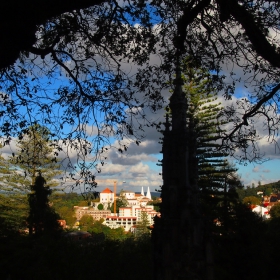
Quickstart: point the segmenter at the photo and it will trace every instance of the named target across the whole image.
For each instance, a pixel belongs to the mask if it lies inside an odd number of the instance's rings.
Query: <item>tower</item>
[[[146,196],[148,198],[151,200],[151,195],[149,186],[148,185]]]
[[[154,279],[159,280],[200,279],[206,279],[204,266],[203,233],[203,225],[198,205],[197,174],[197,165],[195,151],[195,136],[191,128],[191,125],[187,128],[187,102],[186,97],[182,90],[182,86],[183,82],[181,76],[179,57],[177,61],[176,78],[174,81],[175,88],[170,100],[170,107],[172,115],[171,124],[167,115],[166,120],[162,152],[163,152],[162,169],[163,183],[161,196],[162,200],[161,210],[161,217],[156,217],[152,238],[154,249]]]

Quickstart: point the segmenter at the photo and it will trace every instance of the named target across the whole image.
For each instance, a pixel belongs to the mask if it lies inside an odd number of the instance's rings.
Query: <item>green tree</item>
[[[10,162],[2,156],[0,154],[0,198],[0,219],[1,227],[0,234],[5,234],[13,232],[17,232],[26,228],[26,219],[28,215],[28,201],[26,196],[22,192],[22,187],[18,187],[22,182],[18,180],[19,177],[16,172],[12,170]]]
[[[30,184],[30,183],[25,177],[21,176],[16,171],[13,165],[9,159],[5,159],[1,154],[0,156],[0,175],[1,173],[0,180],[0,186],[1,192],[13,194],[17,193],[21,194],[24,190],[26,185]]]
[[[1,155],[0,160],[0,171],[2,175],[0,178],[0,187],[2,192],[4,192],[5,199],[2,200],[2,208],[10,211],[5,211],[6,221],[10,221],[17,229],[26,227],[25,221],[28,215],[28,207],[31,207],[32,203],[30,199],[33,197],[34,190],[32,190],[35,184],[35,179],[38,174],[44,174],[48,181],[48,186],[52,187],[58,185],[57,181],[52,180],[52,178],[60,174],[59,165],[53,158],[52,155],[53,149],[49,140],[50,134],[49,130],[38,125],[31,126],[18,142],[18,146],[19,152],[8,160],[4,159]],[[29,194],[29,206],[27,197],[23,195]],[[29,228],[31,232],[31,226]],[[40,231],[39,229],[34,231]]]
[[[184,83],[183,88],[189,105],[187,113],[187,123],[190,135],[189,146],[189,153],[196,155],[196,164],[193,158],[190,159],[190,177],[192,184],[196,184],[196,179],[200,191],[200,195],[205,212],[211,221],[218,218],[225,226],[228,222],[231,208],[237,201],[236,189],[242,188],[240,177],[236,174],[237,169],[227,161],[228,154],[221,147],[221,135],[224,131],[223,126],[230,124],[230,119],[224,120],[219,116],[222,110],[221,103],[217,102],[217,89],[212,87],[211,78],[211,74],[197,63],[192,57],[186,57],[182,65],[183,75],[182,75]]]
[[[261,199],[260,197],[252,196],[248,196],[244,198],[242,202],[246,205],[250,204],[251,205],[260,205],[261,203]]]
[[[27,33],[25,40],[7,40],[16,47],[7,48],[1,60],[12,67],[2,70],[1,81],[4,102],[1,111],[6,117],[1,124],[3,135],[8,137],[26,129],[37,120],[43,124],[49,124],[55,128],[59,139],[66,139],[81,150],[80,158],[90,151],[103,151],[99,148],[105,143],[109,136],[113,135],[120,139],[124,136],[138,140],[136,130],[142,129],[142,125],[134,126],[133,118],[146,117],[144,107],[155,110],[163,106],[162,88],[168,87],[163,79],[174,70],[175,53],[177,49],[181,53],[194,56],[197,62],[213,74],[211,81],[228,98],[235,94],[236,84],[253,87],[247,99],[238,101],[239,111],[232,107],[225,108],[224,115],[234,121],[234,125],[223,134],[230,152],[236,147],[244,151],[249,147],[246,143],[254,142],[258,137],[253,123],[247,120],[260,115],[266,118],[268,126],[274,128],[266,130],[272,135],[277,126],[272,117],[265,113],[269,105],[272,112],[277,112],[269,102],[272,97],[279,94],[277,70],[272,72],[271,67],[279,68],[277,42],[268,35],[270,30],[279,30],[278,18],[279,4],[275,1],[264,2],[259,0],[253,5],[247,1],[220,0],[186,1],[174,1],[163,6],[161,1],[141,1],[107,2],[94,0],[81,4],[61,5],[51,11],[45,6],[44,12],[40,11],[36,17],[28,16],[28,22],[16,20],[13,24],[5,24],[0,34],[17,34],[17,38]],[[90,145],[85,145],[87,136],[85,123],[91,123],[98,128],[97,138],[89,136]],[[132,75],[126,73],[121,64],[128,61],[140,66],[137,73]],[[149,59],[154,52],[162,57],[162,65],[149,65]],[[244,76],[234,71],[220,71],[229,63],[244,71]],[[7,5],[3,3],[3,21],[10,22],[12,17]],[[13,54],[10,64],[6,61],[10,50]],[[16,57],[20,57],[17,67],[12,65]],[[53,80],[57,79],[54,87],[48,86]],[[33,4],[25,12],[34,11]],[[73,7],[84,7],[83,12]],[[161,32],[151,26],[160,26]],[[96,117],[99,111],[103,111],[102,116]],[[66,129],[70,126],[74,128],[71,132]],[[251,154],[245,153],[244,160]],[[6,30],[12,27],[12,33]],[[63,78],[59,82],[60,74]],[[88,174],[81,171],[81,175]],[[239,63],[242,58],[244,63]],[[247,102],[254,99],[253,103]]]
[[[57,186],[59,184],[58,181],[53,180],[54,177],[59,175],[63,172],[59,169],[61,165],[57,162],[51,140],[50,141],[51,134],[49,130],[45,127],[44,127],[37,124],[30,127],[18,142],[18,153],[14,156],[10,158],[10,163],[18,168],[18,169],[15,175],[17,177],[13,179],[20,183],[25,189],[28,189],[30,185],[34,184],[36,176],[39,174],[42,174],[48,183],[48,186],[53,187]]]
[[[56,214],[57,212],[61,218],[66,220],[68,226],[72,227],[75,224],[76,220],[75,212],[73,206],[88,206],[86,201],[85,201],[83,196],[73,192],[69,193],[60,193],[56,191],[52,191],[54,192],[49,196],[50,203],[55,210]],[[80,203],[82,202],[86,202],[86,204],[82,205]]]
[[[83,201],[79,201],[78,206],[82,207],[86,207],[89,206],[89,202],[85,200],[81,200]]]
[[[93,217],[90,215],[83,215],[80,220],[79,223],[81,230],[86,231],[92,231],[92,229],[94,221]]]
[[[273,206],[270,210],[270,212],[269,212],[272,219],[276,218],[280,218],[280,204],[277,204]]]
[[[119,228],[111,229],[110,229],[106,235],[106,239],[107,238],[111,240],[123,240],[127,238],[127,233],[126,235],[125,231],[123,227],[117,227]]]
[[[18,233],[26,229],[27,225],[26,220],[28,216],[28,200],[26,195],[13,194],[1,194],[0,197],[0,236],[5,236],[13,234]]]
[[[242,202],[245,197],[251,197],[253,196],[259,198],[259,197],[258,193],[257,195],[258,189],[254,188],[252,188],[249,186],[245,187],[247,188],[241,189],[237,189],[237,192],[239,197],[239,201]],[[262,189],[259,190],[262,191]]]
[[[264,191],[264,195],[269,196],[272,194],[273,190],[271,187],[266,187]]]
[[[46,180],[41,176],[37,176],[35,179],[34,185],[31,186],[31,192],[28,196],[29,206],[29,215],[27,219],[29,230],[29,234],[39,236],[45,233],[53,234],[58,232],[59,228],[58,220],[59,216],[55,212],[50,206],[48,197],[51,193],[50,187],[45,186]]]
[[[75,212],[73,211],[73,207],[61,206],[63,207],[57,208],[59,207],[55,207],[57,213],[59,214],[60,218],[66,220],[67,225],[71,227],[74,226],[74,225],[76,221]]]
[[[30,126],[30,119],[37,119],[39,110],[43,122],[50,122],[59,128],[73,126],[76,138],[86,134],[88,126],[83,124],[93,123],[97,119],[94,113],[101,107],[105,122],[98,126],[97,143],[99,151],[100,140],[104,126],[110,130],[109,135],[132,137],[139,126],[133,127],[133,116],[140,117],[135,111],[145,105],[154,110],[162,105],[161,91],[153,85],[160,86],[165,74],[172,72],[174,63],[174,53],[187,53],[195,55],[198,61],[214,73],[212,82],[224,90],[224,94],[228,98],[235,94],[235,85],[249,86],[248,97],[238,101],[239,111],[230,106],[224,110],[224,116],[234,119],[234,126],[223,134],[229,151],[240,150],[244,152],[243,160],[251,156],[247,153],[248,143],[254,144],[258,136],[254,125],[259,116],[264,117],[268,136],[277,135],[278,125],[279,73],[280,63],[277,38],[270,34],[279,33],[279,20],[280,8],[279,1],[260,1],[208,0],[188,1],[153,1],[148,3],[141,1],[130,1],[127,6],[122,6],[116,1],[109,2],[104,5],[94,6],[83,11],[79,9],[103,2],[89,1],[78,1],[55,5],[51,2],[42,10],[39,2],[34,5],[34,1],[25,4],[27,8],[22,11],[22,6],[11,8],[10,2],[4,1],[2,12],[4,24],[0,32],[9,44],[1,44],[4,67],[11,66],[1,72],[1,84],[6,93],[2,96],[1,115],[5,115],[1,128],[4,135],[8,137],[13,133]],[[132,79],[123,73],[119,62],[122,60],[137,63],[139,71]],[[63,81],[56,93],[48,92],[49,86],[55,78],[56,82],[60,75],[69,76],[69,84]],[[157,67],[149,64],[150,55],[157,51],[160,55],[163,63]],[[19,54],[22,50],[18,66],[11,65]],[[153,34],[155,21],[161,29]],[[138,98],[138,88],[144,97],[144,102]],[[253,145],[253,158],[259,152]],[[16,37],[7,40],[10,32]],[[48,80],[47,88],[43,82],[46,76]],[[224,66],[233,71],[222,71]],[[59,117],[50,114],[59,112]],[[82,152],[88,150],[81,145]],[[129,117],[123,113],[132,112]],[[22,20],[22,12],[27,20]],[[73,138],[72,130],[69,138]],[[169,203],[168,199],[162,203]]]
[[[103,210],[104,207],[103,204],[98,204],[97,208],[99,209],[97,210]]]
[[[231,120],[224,120],[220,114],[222,110],[221,103],[217,101],[217,89],[213,87],[211,80],[212,76],[207,69],[201,67],[193,57],[188,56],[183,60],[182,67],[183,91],[185,92],[188,103],[187,114],[187,122],[189,137],[188,143],[189,155],[195,155],[189,158],[189,174],[190,184],[197,185],[200,191],[201,206],[210,223],[217,219],[221,222],[226,230],[232,213],[232,208],[238,201],[238,197],[237,190],[243,188],[240,178],[234,165],[229,163],[227,159],[229,155],[221,146],[222,138],[221,134],[224,132],[223,126],[228,125]],[[172,114],[167,107],[167,113],[172,119]]]
[[[152,231],[149,229],[150,223],[148,218],[148,214],[144,211],[141,211],[141,215],[140,220],[137,221],[136,228],[136,235],[137,237],[141,237],[141,236],[149,234]]]

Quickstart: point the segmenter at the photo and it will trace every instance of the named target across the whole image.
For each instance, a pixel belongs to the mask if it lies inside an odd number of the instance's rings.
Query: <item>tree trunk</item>
[[[172,130],[168,130],[170,126],[167,119],[163,142],[163,159],[162,164],[163,170],[162,203],[160,211],[162,216],[156,218],[152,237],[154,248],[154,280],[204,279],[213,279],[209,270],[207,273],[207,260],[210,264],[213,261],[210,254],[211,246],[206,246],[206,242],[204,234],[204,223],[199,208],[197,182],[197,163],[195,151],[195,137],[191,124],[188,130],[186,124],[187,101],[181,87],[181,73],[178,71],[176,79],[176,87],[170,101],[170,106],[172,113]]]

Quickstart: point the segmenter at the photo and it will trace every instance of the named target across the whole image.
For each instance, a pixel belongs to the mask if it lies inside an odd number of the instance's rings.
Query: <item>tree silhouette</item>
[[[3,66],[10,65],[1,69],[2,109],[0,113],[4,116],[1,126],[2,134],[9,138],[17,134],[37,121],[52,126],[57,139],[64,139],[64,143],[79,151],[80,160],[90,153],[96,155],[90,168],[95,168],[96,161],[104,162],[105,158],[103,147],[109,144],[108,137],[114,136],[119,140],[127,138],[138,143],[143,135],[143,126],[152,124],[141,120],[147,117],[146,109],[154,111],[165,105],[161,90],[169,86],[165,83],[166,76],[174,74],[175,65],[175,53],[178,48],[183,54],[191,55],[202,66],[213,73],[212,83],[220,90],[224,89],[224,96],[229,99],[234,95],[236,86],[249,87],[248,98],[238,101],[238,108],[231,106],[224,109],[224,116],[233,120],[232,128],[223,133],[224,143],[230,151],[241,149],[244,153],[240,160],[252,159],[259,156],[259,150],[255,142],[258,138],[255,124],[250,120],[257,116],[265,123],[271,142],[278,128],[277,101],[280,86],[278,82],[279,60],[277,36],[272,35],[279,33],[279,3],[275,1],[264,2],[259,0],[252,5],[247,1],[225,0],[208,1],[163,1],[144,2],[131,1],[119,3],[115,1],[71,1],[67,4],[47,5],[37,13],[37,6],[31,0],[15,9],[5,0],[1,11],[9,16],[7,22],[14,21],[14,25],[5,24],[1,32],[7,32],[10,25],[14,41],[5,40],[7,44],[2,45],[9,54],[7,45],[16,42],[14,48],[10,47],[13,59],[3,62]],[[27,20],[11,16],[11,12],[20,11],[24,15],[37,14]],[[136,65],[137,70],[130,73],[126,71],[127,63]],[[157,55],[162,62],[154,64],[150,62],[151,55]],[[86,176],[86,164],[80,165],[81,175]],[[92,138],[88,134],[89,126],[93,126],[92,131]],[[23,41],[17,36],[27,36]],[[13,64],[15,57],[19,57],[17,63]],[[126,146],[122,145],[121,151],[126,150]],[[73,127],[70,133],[68,127]],[[233,69],[229,71],[221,69]]]
[[[27,220],[29,228],[29,234],[31,235],[35,234],[35,236],[39,236],[44,233],[53,234],[58,232],[59,226],[58,221],[59,217],[53,210],[50,206],[48,197],[51,193],[50,187],[45,186],[46,182],[42,176],[37,176],[35,179],[35,183],[31,187],[32,192],[28,196],[30,210],[29,208],[29,215]]]
[[[272,142],[278,131],[279,121],[278,111],[280,54],[278,38],[280,5],[279,1],[213,0],[157,1],[131,1],[125,2],[108,1],[102,5],[90,6],[98,2],[83,2],[76,6],[76,1],[64,5],[51,5],[52,10],[45,8],[43,12],[36,13],[31,9],[34,17],[28,16],[26,20],[22,20],[22,15],[29,15],[23,8],[17,20],[18,13],[6,22],[6,17],[0,18],[4,24],[4,35],[8,34],[9,26],[12,33],[17,35],[12,42],[2,35],[11,46],[11,55],[4,63],[0,75],[1,93],[1,133],[7,142],[14,136],[21,135],[23,130],[37,122],[54,127],[58,147],[62,138],[63,143],[79,151],[79,169],[82,177],[93,178],[87,169],[96,168],[96,162],[100,160],[103,165],[106,158],[104,150],[113,135],[118,141],[127,138],[139,144],[145,122],[147,110],[155,111],[165,105],[162,90],[170,86],[164,82],[173,74],[177,65],[176,53],[191,55],[203,67],[213,73],[213,84],[219,91],[223,90],[225,98],[230,99],[236,94],[236,87],[241,86],[249,88],[246,98],[238,100],[237,106],[228,106],[223,113],[226,118],[233,120],[233,126],[222,134],[224,144],[230,152],[238,149],[244,152],[239,160],[255,159],[260,155],[255,141],[259,138],[254,121],[261,120]],[[171,198],[167,189],[162,207],[166,210],[164,214],[168,216],[168,209],[186,199],[186,195],[181,197],[176,195]],[[189,168],[183,164],[176,166],[182,175]],[[85,156],[93,154],[92,165],[86,164]],[[155,54],[161,62],[152,64],[149,58]],[[6,0],[4,12],[12,10],[13,1],[8,5]],[[180,161],[185,152],[173,150]],[[126,71],[126,66],[130,67],[133,62],[138,70]],[[191,180],[192,189],[195,189],[195,175]],[[91,136],[88,132],[88,125],[93,126]],[[127,146],[121,145],[120,152],[126,150]],[[180,114],[174,105],[173,114]],[[176,254],[172,260],[172,265],[176,264]],[[167,169],[176,172],[170,164]],[[16,57],[20,57],[17,63],[13,64]],[[180,243],[176,243],[181,250]]]

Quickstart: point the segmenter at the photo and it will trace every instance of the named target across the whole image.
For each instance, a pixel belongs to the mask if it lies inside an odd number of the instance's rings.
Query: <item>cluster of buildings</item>
[[[159,212],[155,211],[153,205],[148,205],[148,202],[152,200],[150,191],[149,186],[145,195],[144,193],[143,186],[140,194],[130,191],[122,191],[119,197],[115,197],[115,193],[108,188],[103,190],[100,194],[100,202],[94,203],[93,202],[91,206],[85,207],[74,206],[74,208],[77,220],[79,221],[83,215],[90,215],[96,220],[104,219],[104,224],[112,229],[120,227],[123,227],[125,231],[129,232],[134,232],[137,224],[142,222],[144,218],[149,225],[153,225],[153,218],[157,215],[159,215]],[[119,213],[112,213],[110,208],[114,203],[117,198],[124,200],[126,202],[126,206],[119,208]],[[100,204],[102,204],[103,211],[98,209]]]
[[[269,213],[272,207],[277,204],[280,203],[280,194],[273,194],[269,196],[263,196],[263,198],[262,205],[253,205],[252,207],[252,211],[258,214],[264,219],[268,219],[270,218],[270,214]],[[259,194],[261,194],[261,192],[256,193]]]

